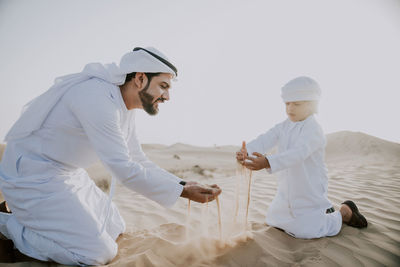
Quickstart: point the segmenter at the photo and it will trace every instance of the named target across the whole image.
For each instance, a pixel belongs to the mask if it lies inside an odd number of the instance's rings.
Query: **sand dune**
[[[143,145],[146,154],[159,165],[189,180],[219,184],[223,190],[220,200],[222,215],[222,238],[219,237],[216,202],[207,204],[191,203],[190,216],[188,216],[188,200],[182,199],[169,211],[118,184],[114,199],[127,223],[127,231],[119,240],[119,255],[107,266],[400,266],[400,145],[360,133],[341,132],[328,135],[327,158],[330,179],[329,186],[329,197],[336,208],[346,199],[354,199],[370,222],[368,228],[361,230],[344,226],[340,234],[335,237],[307,240],[296,239],[264,223],[266,210],[276,191],[276,177],[264,171],[254,173],[252,183],[249,215],[247,227],[245,220],[246,180],[240,180],[241,176],[236,174],[237,166],[234,159],[234,153],[239,147],[212,147],[206,148],[177,144],[172,146],[154,145]],[[109,176],[100,165],[95,165],[88,170],[95,181],[107,190]],[[235,198],[238,187],[240,192],[238,217],[235,217]],[[24,266],[23,262],[9,266]],[[47,266],[36,262],[34,266]]]
[[[326,149],[327,161],[345,162],[350,160],[351,162],[360,161],[364,163],[368,162],[387,163],[394,163],[399,162],[400,154],[400,144],[391,142],[358,132],[343,131],[327,135],[327,145]]]

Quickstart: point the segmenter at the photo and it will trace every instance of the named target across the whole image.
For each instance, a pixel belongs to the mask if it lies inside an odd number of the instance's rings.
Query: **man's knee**
[[[103,265],[109,263],[117,254],[118,250],[118,246],[116,242],[109,237],[102,237],[97,240],[97,242],[93,242],[92,247],[87,247],[80,255],[80,262],[87,265]]]

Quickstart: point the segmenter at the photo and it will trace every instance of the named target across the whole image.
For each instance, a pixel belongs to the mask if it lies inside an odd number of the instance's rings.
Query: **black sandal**
[[[346,200],[346,201],[341,204],[343,204],[347,205],[352,211],[352,216],[350,220],[346,224],[353,227],[359,228],[363,228],[367,227],[368,223],[365,217],[359,212],[358,208],[354,202],[350,200]]]
[[[4,201],[0,203],[0,212],[8,213],[12,213],[11,212],[8,208],[6,204],[6,201]]]
[[[10,240],[6,239],[8,240],[0,240],[0,263],[15,263],[16,261],[14,251],[14,243]]]

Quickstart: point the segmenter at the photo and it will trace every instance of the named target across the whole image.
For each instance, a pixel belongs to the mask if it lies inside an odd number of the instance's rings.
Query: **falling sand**
[[[235,210],[233,216],[233,221],[222,221],[222,215],[221,202],[218,196],[215,198],[216,208],[216,216],[211,216],[210,205],[208,201],[203,204],[195,203],[193,205],[189,199],[187,203],[187,213],[185,230],[186,242],[190,243],[196,240],[213,240],[218,250],[234,246],[239,242],[245,241],[252,237],[251,231],[251,227],[249,227],[248,218],[250,202],[251,184],[251,179],[252,173],[239,164],[237,175],[237,185],[235,205]],[[200,205],[201,215],[199,221],[200,225],[195,225],[195,221],[191,218],[192,208],[198,208]],[[240,190],[240,184],[244,184],[247,188],[245,196],[241,195],[245,193]],[[239,212],[241,207],[246,207],[246,211]],[[214,227],[217,222],[218,224],[218,233],[215,231],[216,227]],[[230,212],[228,210],[224,210],[225,214]],[[220,237],[217,240],[216,236]]]
[[[233,220],[223,221],[222,218],[222,213],[229,214],[229,208],[222,209],[220,198],[217,196],[215,199],[217,209],[216,216],[210,216],[210,205],[207,200],[205,204],[194,203],[196,209],[200,204],[201,214],[198,227],[191,218],[191,211],[192,205],[190,199],[188,202],[186,224],[186,241],[189,243],[198,240],[210,239],[215,241],[218,249],[235,246],[239,242],[245,241],[252,237],[251,226],[248,221],[249,213],[252,175],[251,171],[238,164],[236,176],[237,182],[235,198],[235,204],[233,216]],[[213,226],[218,222],[218,233],[214,230],[217,228]],[[240,190],[240,188],[246,188],[245,192]],[[226,206],[224,207],[229,207],[229,201]],[[216,236],[220,237],[217,240]]]
[[[190,215],[191,201],[192,200],[188,199],[188,208],[187,212],[186,225],[185,229],[186,231],[186,239],[188,239],[189,235],[189,231],[188,231],[190,224]]]
[[[245,222],[246,228],[247,230],[248,222],[248,214],[250,201],[251,185],[252,172],[251,170],[249,171],[248,182],[247,198],[246,213],[246,218]]]
[[[218,212],[218,224],[220,241],[222,241],[222,228],[221,217],[221,213],[220,204],[218,196],[217,195],[216,200]]]
[[[251,187],[252,176],[252,172],[251,170],[247,170],[244,166],[238,163],[237,165],[236,172],[236,186],[235,205],[235,209],[233,222],[236,223],[239,210],[240,189],[243,182],[247,182],[247,197],[245,219],[245,227],[247,230],[248,222],[248,217],[250,201]],[[245,142],[243,142],[242,148],[245,147]]]

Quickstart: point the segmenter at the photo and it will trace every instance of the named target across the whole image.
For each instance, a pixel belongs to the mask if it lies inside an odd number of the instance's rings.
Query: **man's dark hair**
[[[148,83],[150,83],[153,77],[160,75],[162,73],[144,73],[148,79]],[[126,83],[133,79],[133,77],[134,79],[137,72],[133,72],[126,75],[126,77],[125,83]]]

